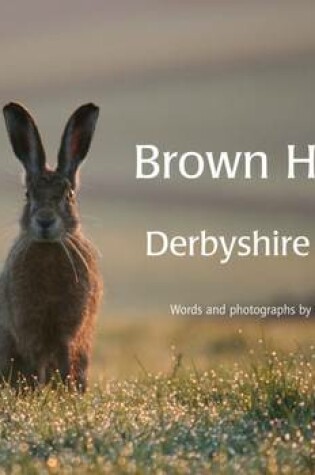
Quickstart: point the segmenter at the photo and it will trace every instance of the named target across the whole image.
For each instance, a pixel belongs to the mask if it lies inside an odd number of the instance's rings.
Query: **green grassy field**
[[[148,473],[167,474],[245,473],[280,474],[313,474],[315,470],[315,410],[314,377],[315,347],[310,343],[314,329],[312,324],[291,323],[284,326],[280,321],[260,327],[252,322],[217,324],[213,322],[173,321],[171,326],[166,320],[130,321],[110,319],[99,326],[93,365],[93,382],[85,395],[71,393],[60,387],[55,391],[48,387],[38,392],[25,391],[17,396],[8,386],[0,391],[0,474],[74,474],[93,473],[144,474]],[[162,354],[170,343],[167,353],[163,359]],[[109,378],[106,374],[117,375]]]

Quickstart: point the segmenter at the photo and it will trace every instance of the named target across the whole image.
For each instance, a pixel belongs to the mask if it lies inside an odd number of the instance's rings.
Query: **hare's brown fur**
[[[21,219],[21,231],[8,256],[0,280],[0,370],[4,378],[16,385],[18,377],[24,377],[31,384],[36,380],[43,384],[47,383],[55,372],[59,371],[62,381],[68,381],[83,389],[85,388],[95,319],[102,291],[102,282],[98,268],[97,256],[94,248],[81,232],[76,202],[74,195],[76,166],[70,169],[65,166],[73,158],[62,155],[59,159],[59,167],[63,158],[66,163],[55,171],[39,166],[35,174],[25,163],[28,197]],[[11,141],[17,139],[11,135]],[[77,144],[71,144],[72,149]]]

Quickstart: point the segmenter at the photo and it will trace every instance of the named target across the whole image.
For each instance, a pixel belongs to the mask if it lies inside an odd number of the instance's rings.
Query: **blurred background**
[[[90,0],[7,2],[0,0],[0,96],[2,105],[12,100],[23,102],[36,117],[49,158],[54,162],[62,130],[69,115],[80,104],[94,100],[102,109],[92,149],[83,170],[80,197],[83,225],[102,253],[102,267],[106,284],[106,299],[100,324],[97,360],[101,365],[107,350],[105,365],[110,375],[130,370],[117,364],[118,355],[128,358],[145,340],[146,346],[139,350],[145,359],[156,348],[152,361],[162,362],[165,348],[175,339],[180,346],[179,335],[193,334],[190,324],[202,335],[213,335],[213,328],[206,329],[207,322],[188,322],[169,314],[169,303],[198,304],[233,303],[313,302],[315,257],[315,184],[302,176],[293,181],[286,180],[287,144],[296,143],[301,156],[306,152],[306,145],[315,143],[315,27],[315,3],[310,0],[169,0]],[[228,265],[220,265],[217,259],[179,258],[167,256],[155,260],[145,256],[146,232],[149,228],[187,235],[206,229],[212,234],[245,234],[255,229],[268,233],[275,228],[282,233],[308,235],[313,246],[309,258],[233,258]],[[202,180],[140,181],[135,180],[135,145],[153,143],[162,150],[230,152],[263,150],[269,155],[270,177],[268,181],[209,180],[206,175]],[[0,212],[1,222],[0,257],[2,263],[17,229],[17,221],[23,202],[20,175],[22,169],[10,150],[3,120],[0,125],[1,160],[0,165]],[[184,349],[197,357],[208,354],[195,335],[194,348],[185,340]],[[116,352],[116,369],[111,356]],[[227,339],[226,349],[234,345]],[[297,335],[295,326],[292,335]]]

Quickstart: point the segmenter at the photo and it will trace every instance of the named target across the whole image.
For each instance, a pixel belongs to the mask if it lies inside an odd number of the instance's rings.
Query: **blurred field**
[[[112,377],[120,379],[138,376],[147,373],[155,374],[159,372],[170,373],[178,355],[182,355],[181,363],[184,368],[192,370],[196,367],[200,371],[207,371],[221,367],[228,369],[237,364],[243,367],[247,367],[249,355],[254,359],[260,360],[263,355],[263,349],[268,348],[287,354],[298,351],[308,355],[315,344],[314,334],[315,330],[315,322],[301,319],[285,323],[281,321],[260,322],[239,318],[233,320],[225,319],[221,321],[208,319],[203,317],[175,317],[157,315],[153,317],[132,319],[115,316],[108,318],[100,319],[96,334],[96,341],[91,374],[92,381],[105,380]]]

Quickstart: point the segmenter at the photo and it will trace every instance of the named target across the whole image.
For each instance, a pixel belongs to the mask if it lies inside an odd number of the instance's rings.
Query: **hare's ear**
[[[45,154],[38,130],[34,120],[30,114],[22,105],[15,103],[8,103],[3,109],[4,116],[7,129],[13,150],[18,159],[21,161],[28,175],[35,175],[41,172],[45,167]]]
[[[89,149],[95,128],[99,112],[99,108],[91,103],[83,105],[76,110],[69,119],[64,131],[58,156],[58,162],[57,171],[66,176],[70,181],[74,189],[76,185],[76,173],[79,166],[84,159]]]

